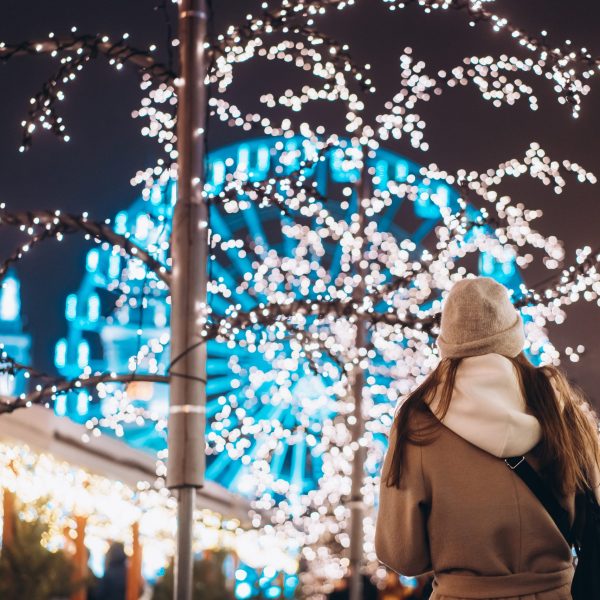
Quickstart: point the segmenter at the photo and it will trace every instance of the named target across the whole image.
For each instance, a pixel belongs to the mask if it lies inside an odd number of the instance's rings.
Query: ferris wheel
[[[325,356],[325,368],[317,371],[292,334],[275,329],[261,333],[239,331],[239,344],[208,340],[207,387],[207,477],[242,495],[252,496],[266,491],[256,489],[256,467],[265,475],[263,485],[271,495],[301,495],[315,488],[323,474],[324,432],[335,428],[341,394],[335,376],[340,366]],[[106,245],[90,249],[80,287],[66,298],[67,335],[56,343],[55,364],[62,374],[74,378],[84,370],[124,372],[130,370],[165,372],[170,364],[168,340],[169,307],[167,290],[159,285],[139,260],[123,257]],[[209,269],[210,280],[209,299],[213,320],[223,319],[230,309],[250,311],[273,294],[296,293],[309,300],[327,292],[328,286],[343,280],[344,258],[342,245],[329,238],[320,239],[316,245],[305,245],[295,234],[293,218],[278,207],[245,202],[243,210],[230,210],[227,202],[211,202],[210,223],[212,239],[217,241]],[[167,385],[134,383],[125,392],[108,383],[94,399],[86,392],[73,392],[57,397],[55,412],[124,439],[134,447],[160,455],[166,448]],[[377,231],[420,248],[427,244],[427,237],[440,221],[440,205],[452,207],[459,193],[444,182],[425,180],[421,166],[394,153],[380,148],[367,154],[372,190],[389,189],[390,182],[409,183],[415,192],[411,201],[398,194],[382,204],[376,216]],[[296,170],[309,161],[315,149],[303,137],[255,139],[210,152],[207,164],[207,190],[217,198],[227,184],[229,173],[245,173],[249,183]],[[130,237],[166,263],[176,185],[171,183],[137,200],[113,219],[116,231]],[[349,167],[345,155],[351,149],[338,146],[328,151],[325,160],[315,161],[305,173],[336,219],[350,221],[355,211],[358,170]],[[516,289],[521,281],[515,265],[482,253],[479,259],[479,271]],[[385,370],[373,365],[371,402],[390,403],[390,397],[376,391],[388,387]],[[308,263],[311,271],[298,278],[281,276],[282,270],[302,269]],[[373,442],[385,447],[385,436],[375,434]]]

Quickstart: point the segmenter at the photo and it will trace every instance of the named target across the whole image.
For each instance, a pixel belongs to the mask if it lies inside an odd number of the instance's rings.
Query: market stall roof
[[[51,454],[55,457],[99,475],[120,481],[134,487],[140,480],[152,483],[156,480],[156,460],[147,453],[133,448],[124,442],[104,435],[98,437],[90,436],[86,427],[75,423],[68,418],[56,416],[52,410],[38,406],[33,406],[26,410],[3,415],[0,419],[0,439],[26,444],[34,449]],[[243,522],[248,519],[249,504],[242,497],[232,494],[220,485],[212,481],[206,481],[205,487],[198,491],[197,506],[217,512],[228,518],[235,518]]]

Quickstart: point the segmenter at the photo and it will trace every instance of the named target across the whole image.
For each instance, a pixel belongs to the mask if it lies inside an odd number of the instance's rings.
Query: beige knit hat
[[[478,277],[459,281],[452,287],[443,305],[440,334],[437,341],[441,358],[460,358],[495,353],[508,357],[516,357],[523,349],[525,341],[523,323],[520,315],[511,302],[506,288],[491,278]]]

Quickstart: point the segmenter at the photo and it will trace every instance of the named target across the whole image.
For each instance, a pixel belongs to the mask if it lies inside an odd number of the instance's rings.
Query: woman
[[[524,340],[523,324],[504,287],[489,278],[473,278],[456,282],[444,303],[438,344],[442,360],[436,369],[402,404],[392,427],[388,452],[383,466],[375,544],[378,558],[393,570],[411,576],[430,571],[435,573],[433,600],[493,599],[528,600],[571,600],[570,588],[573,572],[571,549],[552,519],[528,487],[501,459],[523,455],[545,480],[573,520],[575,493],[588,486],[598,489],[599,446],[595,420],[583,399],[572,389],[560,373],[551,367],[535,368],[523,354]]]

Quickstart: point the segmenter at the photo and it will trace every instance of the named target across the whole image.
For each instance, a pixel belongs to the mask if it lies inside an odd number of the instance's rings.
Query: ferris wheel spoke
[[[219,403],[217,399],[211,399],[207,401],[206,410],[206,417],[209,421],[214,418],[217,413],[223,408],[223,405]],[[210,429],[210,423],[206,426]]]
[[[217,313],[219,316],[223,316],[232,304],[219,294],[210,294],[210,305],[213,310],[213,313]]]
[[[283,440],[279,440],[276,450],[272,454],[270,464],[270,468],[272,476],[276,480],[282,478],[282,470],[284,463],[287,450],[287,444]]]
[[[231,376],[222,376],[220,377],[214,377],[208,378],[206,386],[206,393],[211,396],[221,394],[227,391],[232,389]]]
[[[435,227],[439,222],[439,217],[434,219],[425,219],[419,226],[410,236],[413,241],[417,244],[421,244],[426,237]]]
[[[377,220],[377,225],[378,231],[384,231],[389,232],[393,231],[394,234],[402,239],[411,237],[407,231],[395,222],[396,216],[403,202],[403,198],[391,195],[393,199],[391,204],[383,214],[381,214]]]
[[[258,243],[263,246],[264,246],[267,251],[269,249],[268,242],[268,238],[264,230],[258,210],[256,207],[254,202],[250,201],[247,208],[241,212],[250,233],[255,243]]]
[[[149,446],[155,449],[162,449],[166,444],[166,438],[157,438],[154,424],[142,427],[136,426],[129,428],[126,433],[127,438],[134,446],[143,447],[147,447]]]
[[[211,459],[206,470],[206,476],[211,480],[223,484],[222,479],[222,474],[227,468],[231,468],[232,464],[233,464],[227,452],[225,450]]]
[[[207,350],[209,358],[214,357],[228,358],[232,356],[232,349],[225,343],[212,339],[207,342]],[[235,355],[240,359],[249,357],[252,359],[256,354],[241,346],[236,347]]]
[[[309,455],[311,460],[311,480],[317,481],[321,478],[323,471],[323,461],[322,454],[318,454],[313,452],[314,451],[309,451]]]
[[[207,364],[207,375],[212,376],[221,375],[225,375],[231,372],[231,368],[228,360],[224,358],[209,357]]]

